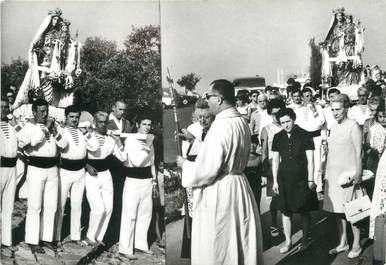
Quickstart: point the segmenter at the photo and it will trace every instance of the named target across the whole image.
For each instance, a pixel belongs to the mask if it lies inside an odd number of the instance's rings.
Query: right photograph
[[[245,2],[227,1],[173,1],[160,3],[161,22],[162,88],[166,243],[166,264],[171,265],[333,265],[386,264],[386,125],[386,58],[385,54],[386,32],[386,2],[379,0],[365,2],[357,0],[333,1],[262,1]]]

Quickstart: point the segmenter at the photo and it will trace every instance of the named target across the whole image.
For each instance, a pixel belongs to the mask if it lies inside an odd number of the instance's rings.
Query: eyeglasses
[[[210,94],[206,94],[205,96],[206,100],[208,100],[212,97],[219,97],[219,95]]]

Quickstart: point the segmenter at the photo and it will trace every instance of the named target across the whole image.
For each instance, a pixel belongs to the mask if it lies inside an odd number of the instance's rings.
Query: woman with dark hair
[[[334,98],[331,103],[331,107],[333,115],[337,122],[331,129],[329,137],[327,140],[326,151],[328,152],[327,159],[325,181],[325,193],[323,209],[336,215],[339,242],[338,246],[330,250],[328,254],[336,254],[349,250],[349,246],[347,242],[347,221],[344,215],[344,205],[352,196],[354,191],[354,187],[361,182],[362,174],[362,132],[357,122],[346,117],[349,107],[349,100],[348,96],[344,94],[340,94]],[[351,223],[354,238],[352,248],[348,255],[349,258],[354,258],[359,256],[362,250],[360,244],[360,231],[358,227]],[[346,185],[340,185],[340,176],[344,174],[350,174],[352,181]]]
[[[272,146],[272,158],[273,191],[278,194],[278,206],[282,213],[284,232],[286,240],[285,245],[280,249],[280,253],[285,253],[289,251],[292,246],[291,235],[291,218],[293,213],[297,213],[301,214],[303,235],[299,250],[303,251],[309,246],[308,235],[310,224],[310,211],[318,210],[318,201],[315,192],[310,191],[316,187],[313,178],[313,173],[314,169],[313,158],[314,143],[309,133],[301,128],[297,125],[295,125],[296,115],[292,109],[285,108],[276,113],[276,118],[279,122],[283,130],[274,135]]]

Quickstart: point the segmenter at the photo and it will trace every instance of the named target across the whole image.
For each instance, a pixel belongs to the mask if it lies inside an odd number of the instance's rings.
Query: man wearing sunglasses
[[[191,162],[181,157],[177,157],[177,164],[187,174],[182,177],[182,186],[194,188],[193,195],[193,211],[191,259],[191,265],[208,264],[263,264],[261,224],[256,202],[253,197],[253,193],[243,172],[247,164],[251,142],[251,135],[246,121],[235,108],[234,86],[228,80],[216,80],[211,83],[211,88],[206,96],[210,110],[216,117],[210,128],[195,162]]]

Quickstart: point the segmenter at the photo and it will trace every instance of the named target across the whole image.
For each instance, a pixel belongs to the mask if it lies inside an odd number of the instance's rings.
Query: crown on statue
[[[333,14],[337,14],[340,13],[344,14],[345,10],[343,6],[342,8],[338,8],[334,10],[333,9]]]
[[[71,23],[69,20],[65,19],[59,23],[61,24],[59,25],[63,26],[64,25],[69,26]]]
[[[54,10],[50,10],[48,13],[49,15],[56,16],[61,16],[62,14],[62,12],[60,8],[55,8]]]

